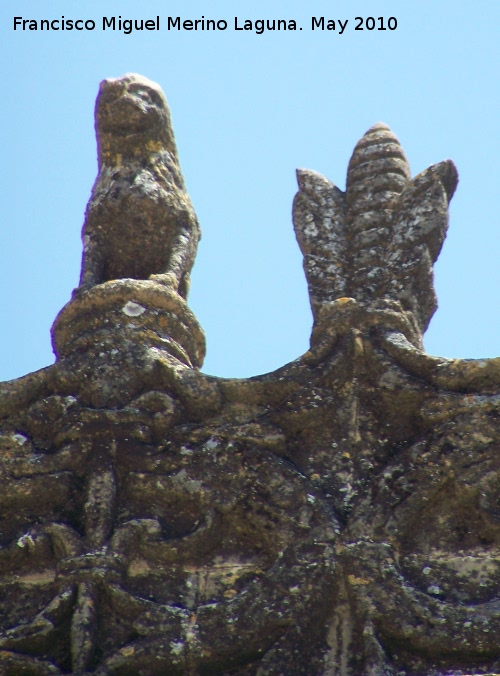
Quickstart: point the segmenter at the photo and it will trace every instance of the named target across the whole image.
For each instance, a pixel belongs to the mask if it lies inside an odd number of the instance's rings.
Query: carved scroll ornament
[[[248,379],[213,378],[200,372],[205,349],[203,333],[186,303],[189,275],[199,237],[198,223],[183,184],[166,101],[158,86],[136,75],[103,82],[95,111],[100,171],[86,213],[81,284],[52,326],[56,364],[1,386],[0,411],[0,674],[21,674],[294,674],[336,676],[433,676],[500,672],[500,359],[450,360],[427,356],[420,340],[436,307],[431,270],[446,235],[448,203],[458,180],[450,160],[433,166],[413,179],[400,144],[386,125],[376,124],[358,142],[349,166],[346,193],[315,172],[299,170],[293,220],[304,261],[314,319],[310,351],[273,373]]]

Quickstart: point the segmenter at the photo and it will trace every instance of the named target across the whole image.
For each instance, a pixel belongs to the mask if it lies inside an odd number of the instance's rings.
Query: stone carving
[[[192,267],[200,235],[199,226],[181,174],[168,106],[162,91],[156,84],[138,75],[130,74],[121,78],[104,80],[101,85],[95,113],[99,171],[87,209],[82,235],[84,246],[80,285],[84,289],[109,280],[124,278],[146,279],[155,274],[157,280],[169,285],[186,298],[189,286],[189,273]]]
[[[143,197],[131,199],[121,255],[111,244],[115,235],[94,242],[92,254],[84,253],[82,285],[52,326],[56,364],[0,387],[0,672],[9,676],[20,674],[294,674],[334,676],[432,676],[500,673],[500,451],[499,412],[500,360],[449,360],[425,355],[420,338],[435,308],[431,272],[446,230],[448,201],[457,181],[451,161],[435,165],[412,180],[400,144],[384,124],[368,131],[353,152],[345,196],[321,175],[301,170],[293,220],[303,253],[315,320],[309,352],[273,373],[249,379],[218,379],[200,373],[204,352],[203,333],[184,300],[189,265],[176,268],[169,252],[158,267],[149,241],[141,250],[143,259],[131,267]],[[135,101],[123,103],[132,82],[157,93],[156,86],[133,75],[110,84],[119,94],[113,115],[98,134],[101,158],[120,146],[123,130],[135,127],[147,147]],[[179,243],[186,231],[179,200],[162,188],[154,207],[159,229]],[[114,192],[94,189],[87,217],[100,199],[100,214],[113,213]],[[173,135],[164,116],[154,133],[173,154]],[[120,172],[137,171],[134,156],[124,153]],[[98,111],[109,95],[104,85]],[[129,199],[123,187],[120,210]],[[189,248],[198,239],[193,228]]]
[[[407,159],[397,139],[386,125],[379,123],[368,130],[356,146],[348,167],[346,192],[344,193],[324,177],[312,171],[302,170],[297,171],[299,191],[294,201],[293,215],[296,235],[304,257],[304,263],[315,321],[319,321],[328,303],[342,297],[351,297],[363,304],[373,305],[379,298],[400,306],[396,310],[410,314],[416,338],[425,331],[437,307],[432,281],[432,267],[440,252],[448,224],[448,204],[456,188],[458,177],[454,164],[448,160],[432,166],[411,180]]]

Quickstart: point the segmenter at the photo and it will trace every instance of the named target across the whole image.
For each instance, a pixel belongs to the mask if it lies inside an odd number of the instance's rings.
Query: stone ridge
[[[310,351],[275,372],[249,379],[218,379],[200,372],[205,348],[203,332],[185,300],[189,272],[200,231],[182,182],[166,102],[157,84],[129,75],[102,84],[97,105],[99,173],[86,213],[82,282],[51,328],[56,364],[0,386],[0,674],[7,676],[89,675],[106,676],[183,674],[330,676],[492,676],[500,674],[500,359],[452,360],[428,356],[421,348],[421,335],[433,312],[432,264],[439,252],[447,225],[447,206],[457,182],[452,162],[438,163],[413,179],[400,144],[386,125],[377,124],[358,142],[349,167],[346,195],[317,173],[299,170],[293,220],[304,259],[314,316]]]

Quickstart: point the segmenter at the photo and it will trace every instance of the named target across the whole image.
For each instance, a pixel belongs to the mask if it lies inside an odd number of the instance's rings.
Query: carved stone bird
[[[144,279],[151,278],[172,288],[185,298],[189,288],[189,274],[193,264],[200,235],[199,225],[182,177],[167,102],[159,86],[146,78],[133,74],[128,74],[120,78],[103,80],[96,104],[95,121],[98,149],[99,172],[88,204],[82,233],[83,253],[80,285],[77,292],[107,281],[121,278]]]

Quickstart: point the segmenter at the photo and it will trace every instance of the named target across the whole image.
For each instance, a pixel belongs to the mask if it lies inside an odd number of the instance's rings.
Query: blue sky
[[[500,355],[499,335],[500,241],[497,202],[499,171],[499,84],[500,4],[497,0],[452,0],[328,2],[269,1],[112,1],[2,0],[0,11],[0,54],[3,62],[1,243],[0,252],[0,380],[15,378],[53,362],[49,331],[57,312],[68,301],[79,276],[83,214],[97,170],[92,111],[100,80],[136,71],[160,83],[169,101],[183,173],[203,231],[194,271],[189,302],[205,330],[209,349],[203,371],[219,376],[242,377],[271,371],[307,351],[311,318],[301,256],[293,234],[290,204],[296,191],[295,168],[306,167],[323,173],[343,190],[348,160],[356,142],[376,120],[389,124],[404,146],[414,175],[436,161],[452,158],[458,166],[461,180],[451,206],[450,230],[435,271],[439,308],[425,337],[426,351],[448,357],[490,357]],[[95,31],[13,31],[13,17],[58,19],[95,19]],[[160,16],[160,31],[129,34],[101,30],[102,16],[143,19]],[[166,31],[167,17],[227,19],[229,29],[220,32]],[[294,19],[303,31],[263,32],[233,30],[234,16],[240,19]],[[396,17],[396,31],[355,31],[356,17]],[[311,30],[311,16],[350,20],[344,32]]]

